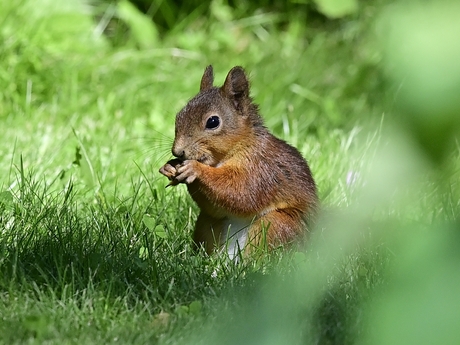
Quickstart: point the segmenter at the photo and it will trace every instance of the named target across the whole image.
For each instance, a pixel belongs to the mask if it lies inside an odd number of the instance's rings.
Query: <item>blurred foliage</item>
[[[460,42],[457,34],[460,30],[460,22],[457,17],[460,12],[460,3],[451,1],[428,2],[424,7],[416,2],[402,3],[389,7],[383,12],[377,24],[377,33],[382,46],[385,62],[384,67],[389,80],[398,87],[397,95],[395,104],[408,131],[422,146],[425,153],[438,163],[447,158],[455,145],[454,138],[459,140],[460,124],[460,67]]]
[[[75,0],[60,2],[42,0],[38,7],[36,2],[23,0],[20,7],[16,2],[4,1],[0,2],[0,58],[3,62],[0,66],[0,86],[3,91],[0,95],[0,118],[8,116],[12,110],[29,109],[33,103],[49,102],[58,99],[70,86],[75,85],[76,75],[68,73],[68,65],[74,65],[76,70],[88,68],[87,60],[89,56],[97,57],[94,52],[104,53],[108,47],[105,37],[96,35],[93,30],[94,24],[87,12],[85,6],[81,1]],[[17,23],[21,23],[19,31]]]
[[[153,0],[129,0],[143,14],[152,21],[159,33],[166,34],[171,31],[175,31],[179,28],[183,28],[200,18],[211,22],[214,15],[219,21],[228,21],[241,19],[249,16],[269,13],[276,14],[278,27],[284,27],[290,23],[293,16],[301,16],[310,23],[316,23],[320,25],[327,23],[327,18],[341,18],[358,12],[358,0],[285,0],[281,1],[265,0],[254,1],[236,0],[219,0],[193,1],[163,0],[159,1]],[[113,9],[120,6],[125,7],[128,0],[123,1],[113,0],[93,0],[93,4],[98,4],[100,15],[114,13]],[[124,14],[116,16],[108,27],[108,34],[117,41],[124,35]],[[128,27],[132,28],[128,22]]]
[[[312,11],[314,7],[312,0],[302,0],[298,1],[286,0],[279,1],[267,0],[252,1],[238,0],[209,0],[203,1],[193,0],[189,1],[173,0],[154,1],[150,0],[132,0],[130,1],[138,7],[140,11],[148,15],[163,32],[173,29],[184,20],[188,20],[189,16],[196,17],[198,15],[205,17],[209,16],[213,6],[222,9],[229,8],[230,12],[220,11],[220,17],[230,19],[229,15],[238,18],[246,17],[248,13],[256,13],[260,11],[286,14],[305,10]],[[286,17],[285,21],[289,20]]]
[[[358,8],[358,0],[315,0],[319,10],[324,14],[330,18],[340,18],[357,12]]]

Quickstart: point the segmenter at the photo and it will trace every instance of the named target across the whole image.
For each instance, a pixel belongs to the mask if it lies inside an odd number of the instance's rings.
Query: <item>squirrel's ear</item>
[[[200,85],[200,91],[203,91],[212,87],[213,87],[213,82],[214,78],[213,69],[212,65],[208,65],[210,66],[207,66],[202,77]]]
[[[224,85],[222,86],[222,90],[226,96],[232,100],[236,108],[239,108],[240,102],[249,96],[249,83],[243,68],[239,66],[236,66],[231,69],[228,74],[225,81]]]

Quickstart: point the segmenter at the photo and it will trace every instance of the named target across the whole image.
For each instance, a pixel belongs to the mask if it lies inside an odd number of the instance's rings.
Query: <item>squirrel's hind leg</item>
[[[289,244],[293,242],[305,233],[306,233],[307,229],[301,213],[295,209],[285,208],[287,209],[279,209],[271,211],[254,221],[249,230],[248,238],[248,242],[245,249],[245,254],[248,255],[256,251],[266,249],[270,250],[279,246]]]
[[[197,219],[193,235],[193,241],[197,247],[204,247],[207,254],[212,254],[216,249],[219,245],[220,240],[222,232],[222,220],[217,219],[213,218],[206,214],[201,211]]]

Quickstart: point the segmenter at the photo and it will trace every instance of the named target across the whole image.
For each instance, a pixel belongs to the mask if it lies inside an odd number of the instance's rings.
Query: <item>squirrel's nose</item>
[[[172,149],[172,154],[176,157],[180,159],[183,159],[185,155],[185,151],[183,149],[174,147]]]

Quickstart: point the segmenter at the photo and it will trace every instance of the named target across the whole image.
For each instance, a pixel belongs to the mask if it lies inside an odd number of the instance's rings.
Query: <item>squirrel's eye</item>
[[[207,120],[206,124],[206,128],[209,129],[213,129],[217,128],[220,124],[220,118],[217,116],[212,116]]]

